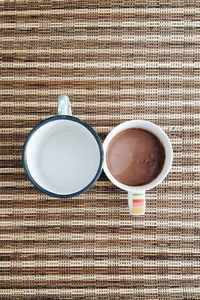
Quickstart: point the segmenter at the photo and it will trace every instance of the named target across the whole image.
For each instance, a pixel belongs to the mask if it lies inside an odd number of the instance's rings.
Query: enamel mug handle
[[[68,96],[62,95],[61,94],[58,98],[58,115],[67,115],[72,116],[71,103]]]
[[[128,195],[128,199],[129,211],[130,215],[137,216],[141,216],[145,214],[145,191],[141,192],[130,192],[129,190]]]

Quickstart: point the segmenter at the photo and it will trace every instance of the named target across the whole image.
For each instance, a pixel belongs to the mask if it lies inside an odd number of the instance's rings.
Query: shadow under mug
[[[129,211],[130,215],[145,215],[145,191],[153,188],[162,182],[169,172],[172,164],[173,156],[173,152],[171,143],[168,137],[164,131],[158,126],[153,123],[148,121],[136,120],[131,120],[123,123],[115,127],[107,136],[103,144],[105,159],[103,165],[104,171],[107,176],[110,180],[112,182],[117,186],[122,189],[128,191],[128,201]],[[152,133],[159,138],[164,147],[165,151],[165,161],[162,170],[158,176],[154,180],[147,184],[142,186],[130,186],[123,184],[113,177],[108,168],[106,160],[106,152],[109,144],[114,137],[120,132],[130,128],[140,128],[148,131]]]
[[[36,188],[48,195],[59,198],[70,198],[81,194],[88,190],[94,184],[101,174],[103,161],[103,151],[102,144],[98,135],[90,125],[83,121],[72,116],[70,102],[67,96],[59,96],[58,101],[58,115],[44,120],[34,127],[28,135],[23,148],[23,165],[26,175]]]

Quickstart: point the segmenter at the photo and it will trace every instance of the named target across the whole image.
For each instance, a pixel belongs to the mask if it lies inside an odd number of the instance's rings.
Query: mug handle
[[[136,216],[140,216],[145,215],[145,191],[138,192],[134,192],[128,191],[128,201],[129,211],[130,215]]]
[[[71,103],[68,96],[64,95],[60,95],[59,97],[58,95],[58,115],[67,115],[72,116]]]

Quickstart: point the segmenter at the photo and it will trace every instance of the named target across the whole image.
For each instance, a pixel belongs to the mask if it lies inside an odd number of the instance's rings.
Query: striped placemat
[[[1,37],[1,120],[0,135],[1,151],[0,240],[0,299],[189,299],[200,299],[199,229],[200,225],[199,177],[199,163],[200,159],[199,144],[200,118],[199,99],[200,65],[199,61],[200,47],[200,1],[83,1],[53,1],[0,1]],[[111,184],[103,173],[95,186],[85,194],[71,199],[54,199],[38,192],[25,177],[21,161],[22,146],[26,135],[38,122],[57,113],[57,96],[62,93],[70,96],[74,115],[91,124],[103,140],[110,130],[119,123],[131,119],[141,119],[153,121],[165,130],[173,143],[174,161],[172,171],[161,185],[147,193],[146,217],[130,217],[128,211],[127,194]]]

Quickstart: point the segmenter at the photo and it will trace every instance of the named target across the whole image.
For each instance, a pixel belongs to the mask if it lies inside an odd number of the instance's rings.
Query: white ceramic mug
[[[23,150],[23,166],[27,176],[34,186],[42,192],[51,196],[61,198],[67,198],[76,196],[85,192],[93,185],[101,174],[103,161],[103,151],[102,144],[97,134],[90,125],[71,115],[71,105],[67,96],[59,96],[58,101],[58,116],[51,117],[41,122],[31,130],[26,139]]]
[[[109,170],[106,160],[105,158],[103,166],[106,175],[115,185],[124,190],[128,191],[128,201],[129,211],[130,215],[145,215],[145,191],[153,188],[162,182],[167,175],[171,167],[173,158],[173,152],[171,143],[168,137],[164,131],[158,126],[148,121],[136,120],[131,120],[123,123],[115,127],[107,136],[103,144],[104,154],[106,159],[106,152],[109,144],[114,137],[120,132],[126,129],[133,128],[139,128],[144,129],[152,133],[159,138],[164,147],[165,151],[165,160],[164,165],[160,174],[151,182],[145,185],[141,186],[130,186],[123,184],[113,177]]]

